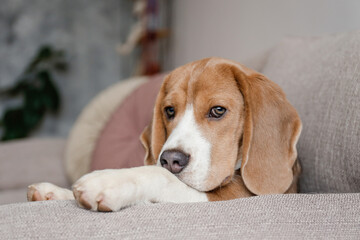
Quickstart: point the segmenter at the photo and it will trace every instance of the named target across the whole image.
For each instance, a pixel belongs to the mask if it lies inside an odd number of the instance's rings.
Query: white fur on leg
[[[101,206],[108,210],[115,211],[125,207],[141,203],[154,202],[172,202],[176,203],[191,202],[201,202],[208,201],[206,193],[200,192],[188,186],[182,182],[174,175],[164,168],[156,166],[145,166],[141,167],[127,169],[105,170],[95,171],[84,176],[77,181],[73,186],[74,193],[80,206],[88,208],[95,211],[100,210]]]
[[[43,183],[39,183],[28,186],[27,197],[28,201],[33,201],[52,200],[69,200],[74,199],[74,197],[72,191],[68,189],[62,188],[50,183],[45,182]]]

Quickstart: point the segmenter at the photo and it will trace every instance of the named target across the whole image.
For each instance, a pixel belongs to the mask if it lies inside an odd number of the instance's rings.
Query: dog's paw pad
[[[28,188],[27,195],[27,200],[30,201],[39,201],[52,200],[56,199],[54,197],[54,193],[52,192],[48,192],[40,191],[42,190],[36,187],[38,186],[34,185],[30,185]]]
[[[89,210],[100,211],[104,212],[108,212],[112,211],[105,203],[104,199],[106,198],[104,196],[101,192],[95,199],[95,201],[91,202],[84,192],[77,189],[78,188],[73,188],[73,192],[76,200],[79,206]]]
[[[45,200],[41,195],[41,193],[37,190],[35,186],[32,185],[28,187],[27,196],[27,200],[30,201],[41,201]]]
[[[73,188],[73,193],[77,202],[79,205],[80,206],[86,209],[91,209],[95,210],[97,209],[93,209],[92,205],[90,204],[85,195],[83,192],[83,191],[78,190],[77,188]]]

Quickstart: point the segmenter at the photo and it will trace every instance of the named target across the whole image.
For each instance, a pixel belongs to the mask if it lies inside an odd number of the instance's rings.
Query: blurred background
[[[210,56],[217,56],[231,59],[245,63],[275,46],[281,39],[291,36],[317,36],[360,29],[360,1],[356,0],[274,0],[270,1],[232,0],[105,0],[0,0],[0,133],[3,140],[25,137],[54,136],[66,137],[77,116],[90,100],[99,92],[115,83],[135,75],[150,75],[170,70],[188,62]]]

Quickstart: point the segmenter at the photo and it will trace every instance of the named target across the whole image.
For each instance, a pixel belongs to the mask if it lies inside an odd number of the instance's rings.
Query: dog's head
[[[296,144],[301,131],[301,122],[296,111],[288,101],[280,87],[262,75],[235,62],[218,58],[208,58],[188,64],[176,69],[165,78],[155,104],[152,123],[143,132],[141,140],[147,152],[145,159],[145,164],[156,164],[167,168],[186,184],[200,191],[209,191],[229,182],[235,171],[241,167],[241,175],[247,188],[254,194],[284,193],[289,187],[293,179],[293,173],[292,168],[297,158]]]

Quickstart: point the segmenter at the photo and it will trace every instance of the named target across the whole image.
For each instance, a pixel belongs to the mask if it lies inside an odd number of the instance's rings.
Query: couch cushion
[[[290,101],[297,109],[303,122],[303,131],[298,143],[298,155],[302,166],[303,172],[300,182],[300,191],[305,192],[360,192],[360,186],[360,47],[360,31],[351,33],[315,38],[294,38],[285,40],[274,49],[268,57],[268,61],[262,72],[282,87]]]
[[[63,162],[65,139],[55,138],[44,138],[42,139],[37,139],[19,140],[7,142],[0,145],[0,190],[4,190],[20,188],[24,188],[33,183],[47,181],[63,187],[69,186],[64,169]],[[24,192],[25,197],[26,192]]]
[[[158,204],[135,206],[113,213],[102,213],[88,211],[77,207],[74,201],[49,201],[4,205],[0,206],[0,236],[4,239],[125,239],[356,239],[360,234],[360,220],[359,216],[360,208],[360,194],[325,194],[321,195],[301,194],[293,195],[275,195],[238,199],[230,201],[180,204]]]
[[[145,152],[139,138],[143,130],[150,122],[152,118],[153,109],[156,97],[164,77],[162,73],[153,77],[133,91],[118,107],[107,122],[96,141],[92,155],[91,166],[91,170],[96,170],[112,168],[124,168],[135,167],[143,165],[144,163]]]
[[[27,201],[27,197],[26,195],[27,191],[27,187],[23,187],[23,188],[12,189],[6,190],[0,190],[0,205],[14,203],[22,202],[26,202]]]

